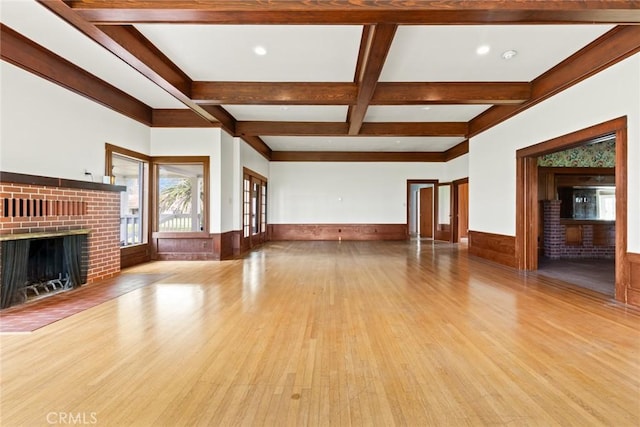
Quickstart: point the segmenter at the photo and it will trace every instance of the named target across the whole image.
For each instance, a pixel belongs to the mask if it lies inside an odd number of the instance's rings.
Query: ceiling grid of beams
[[[4,59],[45,77],[146,124],[159,127],[188,127],[215,126],[243,139],[265,157],[275,161],[446,161],[468,152],[468,139],[549,97],[640,51],[640,2],[620,0],[581,2],[571,1],[503,0],[466,2],[448,1],[363,0],[315,2],[303,0],[272,0],[267,3],[247,0],[157,1],[91,0],[38,0],[41,4],[125,62],[183,104],[185,109],[154,109],[111,87],[109,96],[99,95],[109,84],[98,79],[91,83],[77,70],[78,81],[85,81],[79,89],[70,82],[45,76],[47,69],[38,71],[15,51],[2,52]],[[192,80],[175,59],[136,26],[149,24],[238,25],[329,25],[361,25],[361,35],[352,81],[262,81]],[[530,81],[428,81],[381,81],[381,75],[398,30],[403,25],[445,25],[449,26],[612,24],[618,25]],[[368,151],[346,152],[328,148],[305,151],[273,151],[261,138],[274,136],[359,138],[376,137],[422,137],[433,138],[458,137],[460,142],[445,150],[412,152]],[[308,106],[345,108],[344,121],[308,120],[247,120],[229,112],[225,106],[252,107],[304,108]],[[428,121],[367,121],[368,111],[374,108],[420,108],[424,109],[465,105],[481,107],[482,111],[463,119]],[[72,68],[51,54],[50,65]],[[6,33],[19,40],[11,30],[3,25],[3,45]],[[21,41],[37,50],[37,44]]]

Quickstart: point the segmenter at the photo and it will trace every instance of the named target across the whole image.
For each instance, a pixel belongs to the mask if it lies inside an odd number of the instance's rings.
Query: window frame
[[[151,158],[152,203],[151,204],[151,232],[153,237],[200,237],[209,235],[210,197],[210,185],[209,156],[158,156]],[[170,165],[173,164],[181,165],[198,164],[203,165],[203,189],[204,195],[203,199],[202,226],[203,230],[199,231],[159,231],[159,214],[158,210],[159,206],[159,167],[163,165]]]
[[[120,249],[133,248],[148,245],[151,238],[151,216],[150,214],[152,209],[151,184],[152,179],[151,174],[152,158],[144,154],[131,150],[108,143],[105,143],[105,176],[110,177],[110,181],[115,180],[112,174],[113,168],[113,156],[114,154],[119,156],[146,163],[148,168],[148,175],[145,183],[143,182],[142,190],[146,196],[142,202],[143,206],[141,218],[142,224],[141,223],[142,233],[141,232],[142,242],[129,245],[121,245]]]

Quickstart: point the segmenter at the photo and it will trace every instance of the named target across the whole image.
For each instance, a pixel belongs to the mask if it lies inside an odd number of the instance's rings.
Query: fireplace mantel
[[[29,233],[12,234],[8,234],[0,235],[0,241],[20,240],[29,239],[37,239],[48,238],[61,237],[73,235],[90,234],[91,230],[89,229],[78,229],[76,230],[52,231],[35,232]]]

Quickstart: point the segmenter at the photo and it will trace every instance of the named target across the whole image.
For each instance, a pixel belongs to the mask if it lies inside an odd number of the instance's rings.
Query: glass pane
[[[202,164],[163,164],[158,166],[158,232],[191,232],[204,230],[204,168]]]
[[[112,169],[111,173],[115,178],[115,184],[118,185],[126,186],[126,190],[121,192],[120,235],[120,244],[123,246],[144,243],[146,242],[146,225],[144,219],[144,212],[146,204],[145,183],[146,176],[148,175],[148,163],[138,160],[114,154],[112,156]]]

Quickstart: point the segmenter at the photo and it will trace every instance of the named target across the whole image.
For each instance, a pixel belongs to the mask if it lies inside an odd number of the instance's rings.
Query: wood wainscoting
[[[628,272],[623,282],[625,284],[626,298],[626,303],[636,306],[640,306],[640,254],[636,253],[626,253],[626,266],[625,270]]]
[[[133,266],[151,261],[151,245],[149,243],[136,245],[126,246],[121,247],[120,252],[120,256],[121,268],[125,268]]]
[[[400,240],[404,240],[408,239],[407,224],[269,224],[269,240],[275,241],[294,240]]]
[[[232,259],[237,255],[239,250],[236,246],[236,235],[240,233],[239,231],[231,231],[222,233],[212,233],[208,235],[200,233],[153,233],[151,241],[151,259],[156,260],[221,260]]]
[[[469,235],[468,248],[469,254],[476,256],[514,268],[517,268],[517,261],[515,253],[515,248],[516,240],[514,236],[510,236],[469,230]]]

